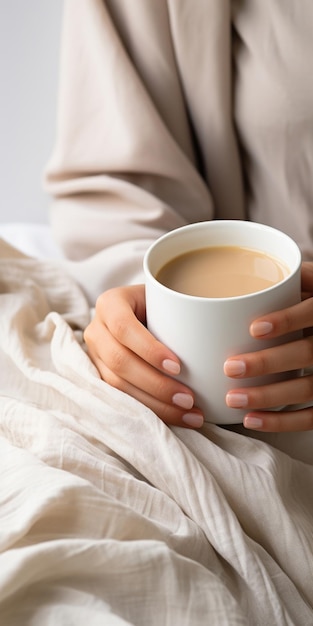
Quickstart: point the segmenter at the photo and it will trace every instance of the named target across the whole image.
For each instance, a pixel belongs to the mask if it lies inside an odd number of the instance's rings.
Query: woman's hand
[[[103,380],[140,401],[152,410],[167,424],[199,428],[204,423],[201,411],[194,407],[194,395],[190,389],[173,378],[179,374],[180,366],[178,358],[166,347],[152,336],[145,326],[145,293],[143,284],[112,289],[105,292],[97,299],[95,317],[86,329],[84,335],[90,357],[97,368]]]
[[[203,418],[200,409],[194,407],[194,395],[190,389],[175,379],[180,370],[179,360],[170,350],[154,338],[145,327],[145,297],[143,285],[110,289],[100,296],[97,302],[95,317],[86,329],[85,338],[89,354],[104,381],[134,397],[154,411],[165,423],[196,428],[202,426]],[[313,263],[304,263],[302,267],[302,282],[303,298],[300,304],[272,314],[254,321],[250,329],[251,335],[259,339],[279,337],[303,329],[303,338],[296,341],[256,352],[238,355],[227,360],[224,367],[226,376],[243,379],[243,386],[239,389],[230,390],[226,398],[227,405],[236,408],[245,408],[247,412],[244,422],[245,427],[265,431],[297,431],[313,429],[313,407],[293,409],[292,405],[304,404],[313,405],[313,374],[267,385],[244,388],[244,378],[264,375],[313,367]],[[260,409],[289,405],[288,411],[264,411]]]
[[[313,366],[313,263],[302,263],[302,302],[290,308],[270,314],[254,321],[250,328],[250,334],[258,339],[280,337],[294,331],[303,330],[303,338],[296,341],[253,353],[238,355],[227,360],[224,366],[224,373],[230,377],[243,379],[243,386],[239,389],[230,390],[226,397],[227,406],[247,409],[247,413],[244,420],[245,427],[262,431],[301,431],[313,429],[313,373],[309,375],[297,377],[290,380],[257,387],[244,388],[244,377],[257,377],[261,375],[309,368]],[[290,405],[305,404],[312,404],[306,408],[298,408],[289,406],[288,411],[264,411],[260,409]]]

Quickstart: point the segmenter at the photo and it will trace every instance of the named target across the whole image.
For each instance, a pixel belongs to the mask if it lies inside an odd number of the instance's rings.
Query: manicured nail
[[[227,360],[224,364],[224,373],[228,376],[241,376],[245,374],[246,370],[246,366],[244,362],[240,360]]]
[[[203,425],[204,419],[202,415],[195,413],[187,413],[182,416],[182,420],[185,424],[194,428],[199,428]]]
[[[263,427],[263,421],[261,418],[257,417],[250,416],[246,416],[244,419],[244,424],[245,428],[252,429],[259,429]]]
[[[178,375],[180,372],[180,365],[176,362],[170,359],[165,359],[164,361],[163,359],[162,365],[163,369],[167,371],[169,374],[174,375]]]
[[[226,403],[229,407],[234,408],[243,408],[247,406],[248,404],[248,397],[246,394],[234,392],[228,392],[226,396]]]
[[[273,324],[269,322],[263,321],[265,322],[258,322],[252,323],[251,328],[251,332],[253,336],[258,337],[266,335],[270,333],[273,329]]]
[[[186,409],[190,409],[193,407],[194,401],[194,400],[191,394],[183,393],[176,393],[175,395],[174,393],[172,400],[174,404],[182,408]]]

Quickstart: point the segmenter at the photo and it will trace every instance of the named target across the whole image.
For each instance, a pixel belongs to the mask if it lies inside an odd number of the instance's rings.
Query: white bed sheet
[[[0,418],[0,624],[6,626],[120,625],[153,626],[244,625],[307,626],[313,623],[313,433],[253,437],[207,424],[201,432],[166,427],[154,414],[138,402],[101,381],[84,350],[82,332],[90,317],[89,305],[80,289],[63,271],[58,261],[25,258],[2,241],[0,245],[0,365],[1,379]],[[42,238],[36,256],[42,256],[48,248]]]
[[[0,223],[0,237],[25,254],[37,258],[52,258],[56,259],[63,258],[63,254],[54,241],[49,224],[30,223],[18,222],[8,222],[6,223]]]

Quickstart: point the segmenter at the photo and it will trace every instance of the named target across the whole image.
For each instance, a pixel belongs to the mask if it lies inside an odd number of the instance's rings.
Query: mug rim
[[[297,243],[289,235],[277,228],[261,223],[243,220],[208,220],[200,222],[196,222],[175,228],[157,238],[149,247],[144,254],[143,263],[144,275],[163,292],[175,294],[175,297],[190,301],[207,301],[216,302],[241,301],[275,290],[290,280],[299,270],[301,266],[302,258],[300,249]],[[277,283],[261,290],[235,296],[214,297],[193,295],[177,291],[163,284],[157,280],[149,266],[151,257],[154,252],[164,241],[173,239],[182,235],[187,231],[200,230],[206,227],[214,229],[223,225],[227,227],[244,228],[248,230],[260,230],[263,232],[271,233],[285,240],[293,250],[295,257],[293,266],[287,276]],[[275,254],[256,248],[252,245],[250,249],[259,250],[267,254],[271,254],[275,259]],[[178,255],[173,255],[173,257],[164,262],[174,259]],[[282,260],[277,256],[277,260]]]

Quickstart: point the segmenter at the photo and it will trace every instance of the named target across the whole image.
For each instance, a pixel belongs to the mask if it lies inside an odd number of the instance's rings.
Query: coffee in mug
[[[165,264],[156,275],[156,279],[168,288],[188,295],[213,298],[221,298],[239,296],[264,290],[282,281],[290,272],[289,268],[282,260],[258,250],[240,246],[213,246],[190,251],[177,256]]]

